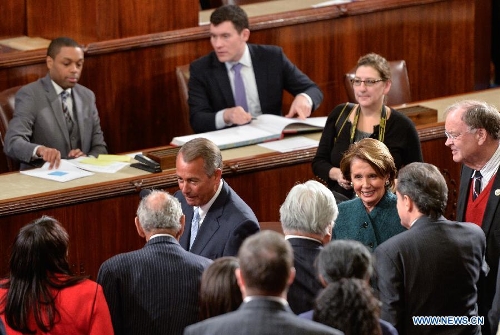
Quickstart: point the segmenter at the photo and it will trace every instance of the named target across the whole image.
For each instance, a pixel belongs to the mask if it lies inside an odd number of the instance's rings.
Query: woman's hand
[[[347,190],[351,189],[352,187],[350,182],[344,178],[340,169],[341,168],[339,168],[334,167],[330,169],[329,174],[329,178],[335,181],[337,181],[339,185],[343,188]]]

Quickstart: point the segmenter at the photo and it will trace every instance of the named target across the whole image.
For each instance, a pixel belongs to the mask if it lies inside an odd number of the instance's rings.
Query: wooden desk
[[[58,183],[30,177],[15,173],[0,175],[0,274],[6,272],[10,245],[21,226],[42,215],[50,215],[61,221],[70,234],[70,261],[76,273],[91,275],[94,279],[102,262],[115,254],[141,248],[145,242],[137,235],[134,223],[135,212],[139,201],[138,193],[143,188],[153,188],[164,189],[174,193],[178,188],[174,169],[166,170],[158,174],[152,174],[128,167],[115,174],[97,174],[92,177],[75,180],[67,183]],[[279,220],[279,207],[294,184],[314,178],[311,167],[311,161],[315,154],[315,148],[286,153],[277,153],[258,146],[245,147],[223,151],[224,166],[223,177],[248,204],[255,212],[259,221],[275,222]],[[441,122],[417,127],[420,137],[425,161],[432,163],[439,167],[445,176],[449,186],[450,194],[447,212],[448,218],[453,219],[459,182],[460,165],[453,162],[451,154],[445,146],[444,124]],[[435,108],[441,113],[447,104],[460,98],[456,96],[439,99],[417,102],[419,104]],[[499,89],[463,95],[467,97],[479,97],[491,103],[498,103]],[[319,139],[320,133],[307,135],[314,139]]]

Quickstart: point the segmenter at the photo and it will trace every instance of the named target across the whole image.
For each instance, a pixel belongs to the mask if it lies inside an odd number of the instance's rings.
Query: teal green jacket
[[[388,239],[406,230],[401,224],[396,205],[397,197],[392,192],[388,191],[370,213],[367,212],[361,200],[357,198],[339,203],[338,206],[339,214],[334,226],[332,239],[345,239],[356,240],[364,244],[373,252],[376,247]]]

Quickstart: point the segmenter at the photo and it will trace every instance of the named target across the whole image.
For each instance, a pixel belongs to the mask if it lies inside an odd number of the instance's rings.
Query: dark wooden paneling
[[[86,44],[92,42],[109,40],[186,28],[198,25],[198,0],[167,1],[161,0],[107,0],[103,1],[95,0],[27,0],[27,36],[39,36],[50,39],[63,35],[70,36],[79,42]]]
[[[0,25],[0,38],[14,37],[26,35],[26,9],[25,0],[8,0],[10,1],[2,0],[0,12],[1,14]]]
[[[325,96],[324,102],[316,112],[316,116],[328,115],[335,105],[347,100],[342,77],[356,62],[361,55],[372,51],[382,54],[388,59],[404,59],[407,63],[413,99],[417,101],[472,91],[479,88],[486,88],[489,82],[489,59],[490,45],[474,37],[490,27],[490,21],[480,19],[489,16],[487,4],[479,0],[373,0],[355,2],[344,5],[275,14],[251,19],[251,42],[280,45],[291,60],[320,86]],[[81,83],[95,92],[106,140],[112,152],[123,152],[168,144],[173,137],[191,133],[187,115],[182,115],[175,71],[176,66],[186,64],[211,51],[207,26],[92,43],[87,46],[85,66]],[[30,52],[20,57],[0,55],[0,89],[27,83],[45,73],[44,52]],[[289,108],[291,97],[285,94],[285,111]]]

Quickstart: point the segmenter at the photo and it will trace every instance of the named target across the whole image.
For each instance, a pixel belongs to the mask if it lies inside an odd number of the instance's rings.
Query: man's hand
[[[297,116],[297,118],[301,119],[305,119],[311,115],[312,110],[312,106],[304,95],[299,94],[295,97],[288,113],[285,117],[290,118]]]
[[[85,157],[86,155],[79,149],[72,149],[68,154],[68,158],[72,158]]]
[[[49,169],[56,168],[58,168],[60,164],[61,155],[59,151],[57,149],[45,147],[46,146],[39,146],[36,153],[38,157],[40,157],[46,162],[50,162]]]
[[[251,114],[245,111],[242,107],[238,106],[237,107],[229,108],[225,109],[223,117],[226,124],[232,124],[241,125],[249,123],[252,119],[252,118]]]

